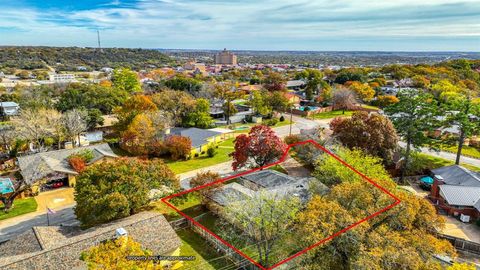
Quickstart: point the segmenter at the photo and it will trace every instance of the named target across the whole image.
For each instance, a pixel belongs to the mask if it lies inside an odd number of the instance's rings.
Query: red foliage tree
[[[355,148],[359,148],[363,150],[368,154],[377,156],[383,158],[387,164],[392,158],[394,150],[397,148],[398,138],[395,128],[389,119],[377,114],[372,114],[370,115],[366,112],[360,112],[355,112],[351,118],[335,118],[330,123],[330,127],[333,132],[333,136],[337,139],[344,145],[351,149]]]
[[[192,147],[191,139],[187,137],[176,135],[172,135],[167,137],[165,141],[165,146],[168,150],[171,155],[172,159],[177,160],[181,158],[185,158],[186,159],[189,155],[191,151]]]
[[[232,166],[235,171],[246,166],[253,167],[261,167],[269,164],[279,159],[285,151],[287,146],[275,133],[270,127],[263,125],[257,125],[252,128],[248,135],[243,134],[237,137],[235,141],[235,150],[231,155],[233,158]]]
[[[71,166],[75,171],[80,173],[86,169],[86,164],[85,160],[81,157],[77,156],[73,156],[68,159],[69,163]]]

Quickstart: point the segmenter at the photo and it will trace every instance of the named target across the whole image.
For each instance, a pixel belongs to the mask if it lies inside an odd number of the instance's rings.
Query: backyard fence
[[[480,243],[478,243],[459,238],[452,236],[439,233],[437,233],[437,237],[449,241],[457,250],[464,251],[480,255]]]
[[[200,236],[204,239],[218,252],[224,255],[230,261],[237,266],[237,269],[252,270],[259,270],[261,269],[251,262],[220,241],[220,240],[215,237],[201,228],[197,226],[191,221],[185,218],[183,218],[170,222],[171,226],[176,230],[185,228],[189,228]],[[208,213],[204,213],[194,218],[196,220],[200,219],[204,215]]]

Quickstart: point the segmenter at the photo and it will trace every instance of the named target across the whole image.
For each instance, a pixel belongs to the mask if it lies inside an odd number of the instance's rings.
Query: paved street
[[[425,147],[420,148],[421,152],[430,155],[442,158],[453,161],[455,161],[456,157],[456,154],[450,153],[448,152],[438,151],[431,150]],[[480,167],[480,159],[470,158],[471,157],[462,156],[460,162],[463,163],[475,166]],[[406,143],[404,142],[399,142],[400,147],[406,147]]]
[[[0,242],[1,242],[21,233],[35,226],[47,226],[47,218],[46,211],[42,212],[35,212],[12,218],[6,220],[0,221]],[[75,217],[73,209],[74,204],[60,209],[55,209],[56,213],[54,214],[49,214],[50,225],[75,225],[79,224]]]
[[[307,119],[297,116],[293,116],[292,133],[293,134],[299,134],[301,129],[310,129],[318,127],[328,127],[328,125],[323,122],[316,121]],[[283,137],[284,137],[290,134],[290,124],[285,126],[274,128],[274,129],[278,136]],[[285,118],[290,119],[290,115],[285,115]]]

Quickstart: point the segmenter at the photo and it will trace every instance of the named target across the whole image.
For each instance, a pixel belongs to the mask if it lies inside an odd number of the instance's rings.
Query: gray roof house
[[[69,269],[87,269],[86,264],[79,259],[82,252],[107,240],[115,239],[118,229],[126,233],[145,248],[150,250],[156,255],[169,255],[180,247],[181,241],[163,215],[153,212],[142,212],[135,215],[103,225],[82,230],[77,226],[49,226],[35,227],[0,245],[0,269],[40,269],[44,270]]]
[[[435,203],[449,214],[459,213],[473,217],[474,219],[480,217],[480,173],[471,171],[459,165],[453,165],[430,170],[434,180],[432,187],[430,196]]]
[[[476,208],[480,211],[478,207],[480,203],[480,187],[461,186],[449,185],[440,185],[439,187],[440,191],[440,195],[447,201],[449,205],[477,207]]]
[[[265,192],[268,194],[277,195],[281,197],[288,197],[290,196],[299,198],[301,202],[306,203],[310,197],[310,191],[311,181],[316,181],[315,184],[319,186],[315,189],[321,192],[328,192],[328,188],[314,178],[295,178],[274,170],[270,170],[262,170],[242,176],[236,180],[237,182],[230,183],[223,186],[210,197],[213,202],[221,206],[225,206],[230,202],[245,200],[253,197],[260,191]]]
[[[191,127],[193,128],[183,128],[177,127],[175,128],[171,128],[169,134],[174,135],[178,135],[191,138],[192,144],[192,148],[197,148],[202,146],[206,144],[208,144],[208,140],[223,134],[220,132],[214,131],[206,129],[202,129]]]
[[[290,80],[286,82],[286,87],[290,89],[298,89],[306,85],[306,82],[303,80]]]
[[[447,166],[431,170],[432,174],[438,179],[442,179],[443,183],[450,185],[469,186],[480,187],[480,173],[471,171],[461,166],[457,165],[453,165]]]
[[[219,205],[226,206],[230,202],[237,201],[241,201],[250,198],[252,198],[255,193],[256,192],[239,184],[234,182],[235,183],[230,183],[225,185],[220,188],[222,189],[214,193],[213,193],[210,199]]]
[[[0,102],[0,112],[7,116],[11,116],[18,115],[20,107],[18,106],[20,105],[15,102]]]
[[[37,181],[51,175],[59,174],[63,175],[68,174],[76,175],[78,174],[70,165],[67,158],[73,154],[78,153],[87,149],[91,150],[94,156],[94,158],[88,163],[91,164],[104,158],[109,157],[114,158],[118,157],[112,150],[108,144],[105,143],[101,144],[92,145],[70,149],[64,149],[39,153],[18,157],[17,159],[21,174],[28,184],[32,184]]]
[[[245,175],[241,177],[245,185],[253,186],[250,184],[254,184],[252,189],[257,190],[262,188],[266,189],[270,189],[288,184],[295,183],[298,179],[289,176],[283,173],[273,170],[266,169],[268,170],[262,170],[258,171]]]

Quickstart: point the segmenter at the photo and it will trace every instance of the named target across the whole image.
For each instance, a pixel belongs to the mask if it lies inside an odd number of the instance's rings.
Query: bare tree
[[[80,134],[87,129],[87,119],[88,115],[86,111],[74,109],[63,114],[62,119],[63,127],[66,137],[71,141],[74,146],[75,144],[75,138],[78,138],[79,144],[81,144],[80,139]]]
[[[22,110],[20,115],[12,118],[12,124],[15,128],[15,131],[18,137],[22,138],[34,144],[34,146],[38,148],[38,150],[42,150],[44,146],[44,139],[52,134],[52,131],[50,127],[47,119],[47,115],[52,114],[53,110],[43,109],[36,110],[30,109]]]
[[[156,134],[154,134],[154,137],[159,140],[163,139],[163,138],[165,134],[165,130],[170,128],[174,126],[173,114],[167,111],[154,111],[152,112],[147,112],[145,113],[147,117],[152,123],[153,127],[155,128]]]
[[[240,200],[231,199],[232,202],[223,208],[223,214],[226,221],[235,226],[225,226],[224,237],[231,239],[237,237],[246,238],[256,247],[261,264],[265,267],[271,266],[271,254],[275,246],[292,228],[296,215],[300,208],[300,200],[297,198],[264,191],[259,191],[250,198],[244,200]]]
[[[6,150],[6,151],[10,151],[11,144],[12,144],[15,138],[14,126],[10,124],[0,124],[0,141],[2,148]]]
[[[355,106],[356,100],[357,102],[355,93],[351,90],[343,87],[338,88],[334,89],[333,96],[333,109],[335,110],[339,110],[339,109],[343,110],[343,115],[345,112],[345,110],[349,110],[354,108]]]
[[[64,136],[64,130],[62,120],[62,113],[56,110],[52,109],[47,111],[49,112],[45,115],[47,125],[49,130],[53,137],[57,138],[57,147],[60,148],[60,145],[63,140]]]

